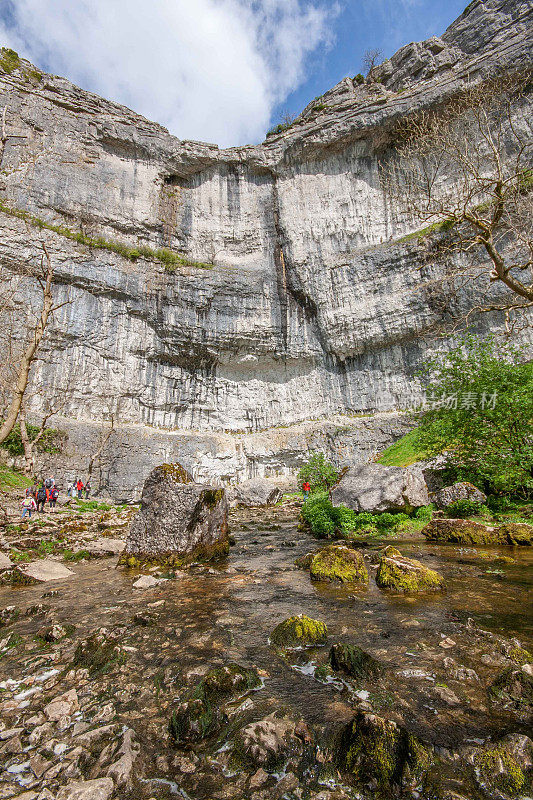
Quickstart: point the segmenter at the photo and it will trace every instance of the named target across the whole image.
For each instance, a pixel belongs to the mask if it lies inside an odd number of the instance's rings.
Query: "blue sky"
[[[333,25],[335,40],[330,49],[317,49],[308,62],[307,79],[281,103],[273,110],[273,120],[277,120],[284,110],[297,115],[314,97],[325,92],[347,75],[352,76],[363,71],[362,58],[368,48],[378,48],[389,58],[401,47],[413,41],[421,41],[433,35],[441,35],[445,30],[463,11],[469,0],[371,0],[350,0],[344,3]]]
[[[259,142],[284,111],[298,114],[312,98],[326,91],[344,77],[362,71],[361,60],[366,49],[377,46],[388,57],[404,44],[441,33],[463,10],[467,0],[333,0],[149,0],[21,0],[0,0],[0,43],[13,48],[42,69],[66,77],[86,89],[126,105],[165,126],[178,137],[211,141],[223,146]]]

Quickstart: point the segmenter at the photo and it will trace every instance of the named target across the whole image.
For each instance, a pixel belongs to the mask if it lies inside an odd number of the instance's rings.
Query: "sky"
[[[212,142],[224,147],[263,141],[266,131],[286,113],[297,114],[315,97],[326,91],[344,77],[363,71],[362,58],[367,48],[380,48],[386,58],[404,44],[440,34],[465,9],[466,0],[274,0],[83,0],[0,0],[0,44],[10,47],[42,69],[68,78],[79,86],[123,104],[168,128],[177,137]]]

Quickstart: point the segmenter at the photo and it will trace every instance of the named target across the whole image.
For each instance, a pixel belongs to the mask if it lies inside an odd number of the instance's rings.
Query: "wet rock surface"
[[[525,523],[505,523],[499,526],[489,525],[467,519],[434,519],[422,529],[422,534],[430,541],[463,544],[514,545],[533,546],[533,525]]]
[[[364,584],[368,582],[368,574],[363,557],[358,551],[342,545],[330,545],[321,549],[310,561],[310,575],[313,580],[326,581],[337,581],[343,583],[350,583],[355,582]]]
[[[526,605],[531,548],[443,546],[423,540],[398,542],[399,551],[442,574],[449,591],[407,595],[382,592],[371,579],[367,584],[315,581],[294,565],[294,559],[326,546],[297,529],[298,506],[289,503],[269,509],[243,509],[230,515],[234,543],[227,560],[214,566],[198,564],[141,592],[133,589],[139,570],[116,569],[116,556],[71,563],[72,577],[48,585],[0,586],[0,707],[0,797],[58,798],[97,798],[96,788],[109,800],[169,800],[175,796],[195,800],[356,800],[374,800],[381,795],[425,800],[460,797],[469,800],[507,797],[509,765],[515,765],[515,798],[527,793],[531,774],[527,737],[531,724],[527,704],[533,631]],[[275,647],[267,641],[278,624],[300,614],[327,625],[329,648],[320,641],[295,649]],[[378,565],[382,544],[360,548],[370,572]],[[186,710],[182,738],[172,736],[171,718]],[[57,625],[67,635],[43,637]],[[338,745],[349,727],[349,746]],[[297,543],[291,549],[281,546],[289,538]]]

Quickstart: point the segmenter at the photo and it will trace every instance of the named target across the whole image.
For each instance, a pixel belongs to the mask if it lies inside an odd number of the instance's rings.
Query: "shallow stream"
[[[258,666],[264,677],[264,687],[250,698],[258,719],[274,711],[288,712],[319,728],[324,741],[352,717],[359,702],[407,726],[425,740],[447,749],[471,740],[481,741],[508,731],[527,733],[526,726],[487,701],[486,687],[500,668],[492,640],[479,633],[478,628],[509,638],[517,637],[522,647],[533,649],[531,548],[493,548],[438,546],[420,541],[393,540],[401,552],[444,574],[448,591],[414,596],[391,595],[379,590],[374,581],[375,570],[369,557],[370,587],[357,589],[312,582],[307,572],[294,566],[295,559],[321,544],[297,528],[295,507],[240,512],[231,529],[236,541],[226,562],[216,567],[194,567],[189,574],[142,591],[131,588],[136,574],[114,568],[115,561],[107,558],[75,565],[76,578],[43,586],[0,589],[0,608],[14,603],[23,611],[15,626],[23,644],[9,651],[0,662],[1,677],[21,678],[46,660],[33,641],[43,624],[42,614],[24,616],[24,610],[42,602],[47,619],[75,627],[75,640],[103,626],[118,633],[128,656],[118,683],[101,687],[100,702],[115,701],[120,720],[132,726],[142,743],[147,797],[175,796],[174,774],[167,774],[156,757],[173,758],[165,728],[178,686],[201,675],[210,667],[231,661]],[[329,648],[310,649],[287,660],[274,652],[267,638],[277,623],[290,616],[302,613],[327,623],[330,642],[356,643],[387,667],[378,682],[353,686],[349,692],[341,682],[325,684],[313,678],[314,666],[325,662]],[[183,776],[178,782],[193,800],[206,800],[231,783],[232,777]],[[479,681],[461,683],[450,679],[449,659],[476,671]],[[148,625],[134,624],[134,615],[148,612],[153,618]],[[438,688],[451,687],[459,703],[443,699]],[[513,562],[498,561],[499,556],[512,557]],[[369,556],[377,544],[363,549]]]

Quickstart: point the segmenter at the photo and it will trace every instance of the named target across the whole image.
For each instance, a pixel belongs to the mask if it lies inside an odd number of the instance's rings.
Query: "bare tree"
[[[20,430],[21,439],[24,451],[24,473],[29,476],[35,475],[35,450],[51,430],[48,426],[49,420],[63,409],[67,400],[67,396],[66,392],[62,392],[54,401],[47,400],[45,406],[45,410],[41,418],[34,436],[31,436],[28,430],[26,415],[25,400],[23,402],[20,409],[18,418]]]
[[[383,59],[383,51],[379,48],[371,48],[366,50],[363,56],[362,62],[367,74],[367,78],[372,78],[372,73],[376,66],[380,64]]]
[[[2,376],[6,383],[3,387],[4,411],[2,424],[0,428],[0,445],[9,436],[17,421],[28,384],[31,367],[36,358],[39,347],[53,313],[65,303],[54,304],[53,290],[54,270],[46,245],[42,242],[43,255],[40,262],[40,266],[29,270],[28,275],[37,282],[41,292],[41,307],[36,322],[30,325],[30,331],[21,353],[17,358],[16,347],[11,343],[9,347],[9,352],[5,353],[5,360],[2,364]],[[6,297],[0,303],[8,312],[13,310],[13,292],[9,289]],[[9,383],[9,374],[13,374],[13,381]]]
[[[403,221],[450,232],[439,247],[470,255],[456,271],[471,281],[481,274],[489,277],[489,287],[496,282],[510,290],[502,300],[490,294],[476,311],[521,310],[533,306],[533,139],[527,112],[527,86],[530,76],[516,75],[469,87],[439,110],[423,112],[405,123],[396,133],[400,141],[394,160],[382,169],[382,180]],[[482,267],[472,270],[481,253]]]

